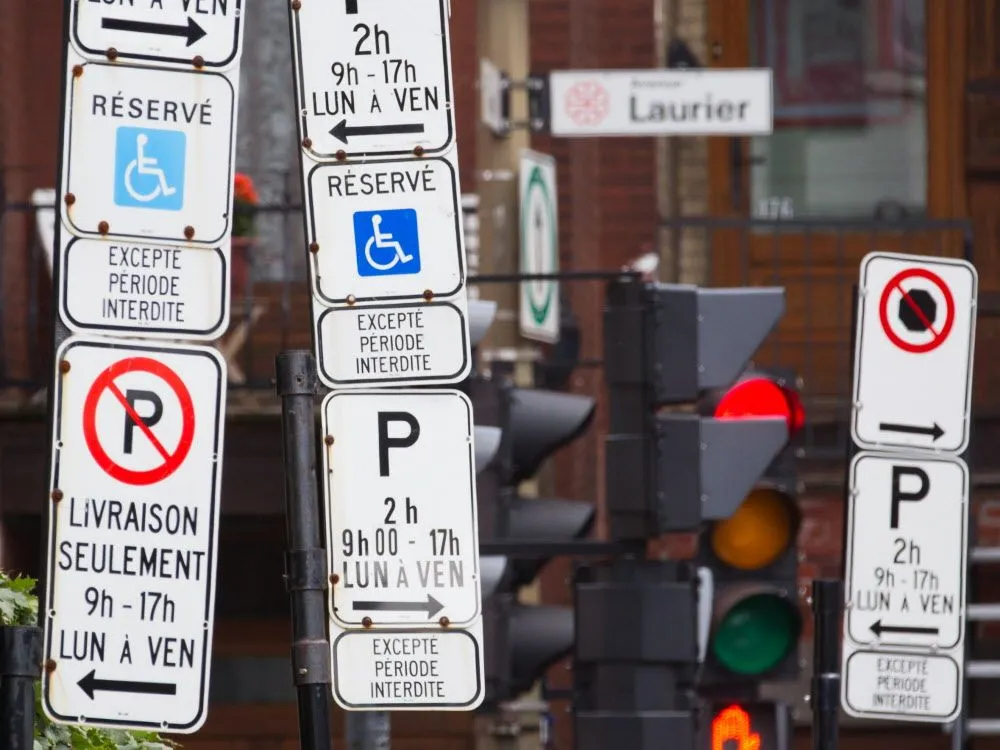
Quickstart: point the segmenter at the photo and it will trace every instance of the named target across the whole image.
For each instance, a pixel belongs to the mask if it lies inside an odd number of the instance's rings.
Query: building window
[[[752,138],[751,212],[764,217],[885,217],[920,216],[925,213],[927,192],[927,146],[925,0],[751,0],[751,59],[754,66],[771,67],[774,77],[775,126],[773,136]]]

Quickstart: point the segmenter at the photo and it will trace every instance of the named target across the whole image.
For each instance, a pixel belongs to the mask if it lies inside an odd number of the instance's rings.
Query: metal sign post
[[[316,472],[314,401],[318,385],[314,360],[308,351],[288,351],[276,357],[277,392],[282,402],[282,421],[286,490],[286,509],[288,540],[286,567],[287,584],[291,600],[293,639],[292,655],[293,677],[298,695],[299,732],[302,750],[332,750],[329,693],[330,677],[329,646],[325,631],[327,572],[325,552],[322,547]]]

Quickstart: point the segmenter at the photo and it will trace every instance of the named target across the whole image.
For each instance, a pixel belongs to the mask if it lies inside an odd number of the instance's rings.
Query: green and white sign
[[[556,274],[559,269],[558,242],[558,207],[555,159],[548,155],[529,150],[523,150],[520,157],[519,178],[520,222],[520,270],[522,274]],[[544,280],[523,282],[520,286],[520,331],[524,337],[549,343],[558,341],[560,316],[558,280]]]

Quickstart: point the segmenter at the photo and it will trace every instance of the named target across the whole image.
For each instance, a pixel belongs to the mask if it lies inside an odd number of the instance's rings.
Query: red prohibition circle
[[[879,306],[880,323],[887,337],[899,348],[910,353],[927,353],[939,347],[947,338],[954,324],[955,314],[954,298],[949,288],[939,276],[931,271],[923,268],[912,268],[900,272],[890,279],[882,293]],[[946,306],[944,322],[938,332],[928,325],[932,339],[922,344],[916,344],[905,340],[893,329],[889,314],[889,299],[893,291],[899,291],[905,300],[909,300],[908,292],[902,288],[902,283],[913,278],[924,279],[936,287],[941,293]],[[913,302],[911,306],[916,311],[916,306]]]
[[[145,357],[131,357],[114,363],[99,374],[90,388],[86,397],[83,412],[83,430],[86,443],[97,464],[112,477],[126,484],[146,486],[161,481],[176,471],[187,456],[193,442],[195,423],[195,410],[189,391],[176,373],[161,362]],[[137,416],[114,381],[118,376],[134,372],[143,372],[151,374],[164,380],[180,401],[182,425],[180,440],[173,453],[168,452],[145,424]],[[105,390],[110,391],[130,415],[139,428],[153,444],[165,461],[159,466],[141,471],[126,468],[116,463],[107,453],[101,443],[96,424],[96,415],[98,403]]]

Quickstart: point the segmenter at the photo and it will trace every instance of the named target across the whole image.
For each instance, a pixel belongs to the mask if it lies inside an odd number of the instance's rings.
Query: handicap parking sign
[[[417,274],[421,269],[421,264],[417,217],[415,209],[392,209],[379,211],[357,211],[353,216],[358,274],[363,277]]]
[[[114,202],[120,206],[175,211],[181,210],[184,202],[185,166],[186,156],[186,134],[179,131],[129,127],[119,127],[116,132]]]

